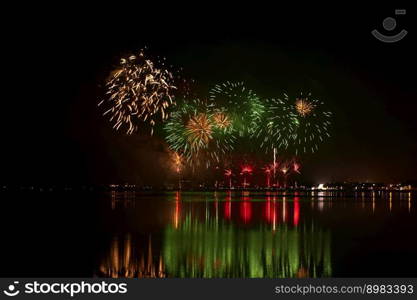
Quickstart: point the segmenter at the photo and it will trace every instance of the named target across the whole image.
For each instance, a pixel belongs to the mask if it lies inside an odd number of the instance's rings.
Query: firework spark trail
[[[172,155],[172,159],[174,168],[178,176],[178,188],[180,191],[182,187],[181,182],[181,175],[183,167],[183,156],[177,152],[173,152]]]
[[[277,154],[277,150],[274,146],[273,151],[273,178],[275,183],[276,174],[277,164],[276,156]]]
[[[293,171],[296,173],[301,174],[300,170],[301,166],[299,163],[294,160],[293,163]]]
[[[241,167],[241,171],[240,175],[243,175],[243,180],[242,184],[243,188],[245,188],[250,185],[249,184],[247,181],[247,175],[252,175],[253,169],[253,167],[249,165],[245,165]]]
[[[273,164],[269,165],[268,165],[263,168],[264,171],[266,175],[266,185],[269,189],[271,185],[271,183],[270,185],[271,181],[271,174],[274,170],[275,169],[275,165]]]
[[[225,173],[224,174],[227,178],[228,176],[229,185],[229,189],[233,188],[232,187],[232,170],[230,169],[225,169]]]
[[[280,171],[282,172],[284,179],[284,188],[286,188],[287,184],[287,177],[289,174],[290,169],[290,165],[289,162],[285,161],[286,162],[281,163]]]
[[[176,173],[180,173],[182,171],[183,165],[183,159],[182,155],[176,152],[173,152],[172,155],[172,159],[174,168],[176,172]]]
[[[174,79],[172,73],[165,69],[155,67],[155,63],[145,57],[143,50],[141,50],[138,56],[132,55],[130,57],[121,59],[119,68],[112,74],[106,85],[106,93],[107,99],[102,100],[98,105],[107,104],[111,106],[102,115],[109,115],[109,119],[113,124],[114,129],[119,130],[122,126],[127,128],[126,133],[131,134],[138,129],[138,124],[142,122],[147,122],[151,127],[151,135],[153,132],[153,126],[155,125],[157,118],[164,120],[168,119],[167,109],[173,102],[173,92],[176,88],[173,83]]]

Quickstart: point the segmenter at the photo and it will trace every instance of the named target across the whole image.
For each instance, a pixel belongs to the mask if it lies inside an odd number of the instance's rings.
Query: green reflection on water
[[[204,223],[187,215],[179,226],[167,226],[164,234],[163,251],[166,272],[171,277],[183,277],[188,278],[199,277],[208,278],[223,277],[256,278],[307,277],[326,277],[331,276],[331,239],[330,232],[312,226],[299,228],[284,224],[278,226],[275,231],[264,225],[251,229],[238,227],[226,222],[219,222],[214,219],[208,219]]]

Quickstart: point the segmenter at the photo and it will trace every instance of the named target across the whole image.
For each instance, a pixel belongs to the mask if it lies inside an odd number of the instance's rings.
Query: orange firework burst
[[[213,120],[215,124],[215,126],[221,129],[225,129],[229,127],[231,125],[231,121],[230,120],[226,114],[222,112],[216,112],[213,116]]]
[[[303,117],[304,117],[312,112],[315,106],[306,99],[297,98],[296,101],[296,108],[298,113]]]
[[[183,159],[182,155],[177,152],[173,152],[172,157],[174,167],[176,172],[179,173],[180,173],[183,165]]]
[[[188,139],[190,143],[193,148],[197,148],[207,145],[212,138],[212,124],[208,116],[204,113],[200,113],[192,117],[189,121],[186,127],[188,135]]]

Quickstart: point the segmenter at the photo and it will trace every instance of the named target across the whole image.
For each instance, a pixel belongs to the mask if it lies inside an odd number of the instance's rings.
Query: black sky
[[[409,33],[404,40],[394,44],[384,44],[372,37],[370,31],[376,28],[383,32],[382,21],[385,17],[394,16],[394,9],[408,7],[380,7],[375,10],[356,6],[321,9],[303,8],[251,7],[240,9],[211,5],[198,8],[180,8],[113,6],[103,12],[96,8],[57,7],[54,12],[36,10],[19,13],[8,26],[8,31],[5,37],[6,53],[3,57],[6,77],[11,81],[4,84],[2,121],[3,134],[1,183],[88,183],[129,182],[152,184],[166,177],[159,169],[163,166],[164,147],[158,141],[139,136],[128,137],[113,131],[96,106],[102,91],[100,85],[121,56],[147,46],[153,54],[163,56],[176,67],[183,67],[186,75],[195,79],[201,96],[206,95],[210,85],[227,80],[243,80],[261,96],[274,96],[283,91],[310,90],[326,102],[334,113],[332,137],[316,155],[303,158],[303,178],[310,181],[347,180],[396,181],[417,178],[417,127],[416,114],[417,106],[415,25],[411,20],[415,18],[415,12],[409,9],[406,16],[396,16],[398,29],[407,29]]]

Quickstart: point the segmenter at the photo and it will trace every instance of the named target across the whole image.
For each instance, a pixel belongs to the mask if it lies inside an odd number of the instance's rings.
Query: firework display
[[[158,119],[165,120],[168,116],[166,112],[167,108],[173,103],[173,92],[176,88],[173,83],[174,79],[172,73],[165,69],[157,67],[155,63],[146,57],[142,50],[138,55],[132,55],[127,58],[120,59],[120,66],[112,74],[106,84],[106,99],[102,100],[98,105],[107,104],[110,106],[103,115],[108,115],[114,129],[118,130],[122,127],[126,127],[126,133],[131,134],[137,130],[140,123],[147,122],[151,127],[151,135],[153,132],[153,127]]]
[[[228,81],[214,85],[209,91],[207,100],[201,100],[197,97],[189,98],[196,93],[191,87],[191,83],[178,75],[176,79],[178,86],[174,85],[174,75],[161,63],[158,67],[140,51],[138,55],[122,59],[119,68],[115,70],[106,84],[106,99],[102,100],[99,105],[110,105],[103,115],[108,115],[115,129],[125,128],[127,135],[135,132],[141,124],[149,124],[152,132],[157,120],[163,121],[156,134],[162,134],[170,149],[174,153],[173,159],[180,186],[182,172],[188,167],[208,166],[227,167],[227,171],[224,175],[228,180],[228,186],[232,187],[233,157],[245,157],[248,152],[259,157],[263,155],[260,169],[263,168],[267,186],[278,186],[279,177],[287,178],[290,174],[294,175],[299,174],[301,165],[297,158],[301,155],[316,152],[323,141],[330,136],[329,131],[332,113],[326,109],[322,101],[312,97],[311,93],[295,96],[284,93],[275,98],[262,98],[242,82]],[[233,173],[243,175],[243,186],[249,186],[247,180],[252,172],[242,169]],[[173,94],[174,90],[184,90],[183,97],[175,104]],[[243,159],[236,166],[248,163]],[[273,161],[269,156],[273,151]],[[280,156],[279,162],[276,155]],[[284,157],[293,159],[281,159]]]

